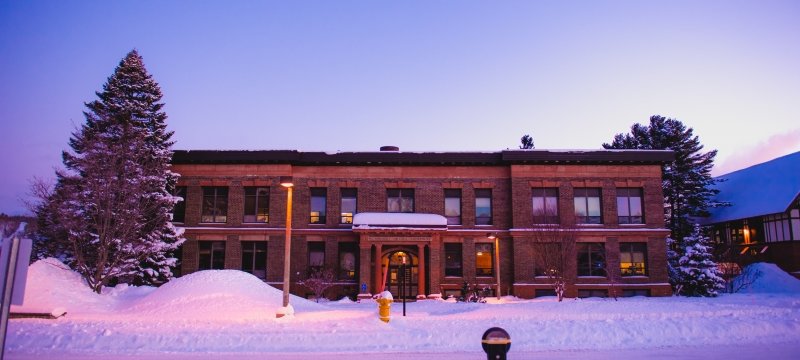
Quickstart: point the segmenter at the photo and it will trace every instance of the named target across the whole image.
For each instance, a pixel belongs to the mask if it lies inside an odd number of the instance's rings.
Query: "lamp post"
[[[282,176],[280,179],[280,185],[287,188],[287,205],[285,238],[284,253],[283,300],[283,307],[277,311],[276,317],[280,318],[288,314],[292,314],[294,311],[289,310],[290,270],[291,242],[292,201],[293,183],[292,176]]]
[[[497,287],[496,291],[497,299],[500,300],[501,296],[500,272],[499,247],[499,238],[493,233],[488,233],[486,237],[494,241],[494,249],[495,265],[495,269]]]

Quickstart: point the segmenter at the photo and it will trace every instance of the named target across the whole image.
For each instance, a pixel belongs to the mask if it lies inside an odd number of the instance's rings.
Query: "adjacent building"
[[[205,269],[236,269],[247,271],[276,287],[282,287],[288,190],[280,185],[281,179],[291,177],[293,196],[291,204],[291,292],[305,297],[310,292],[295,283],[316,270],[329,269],[336,273],[337,283],[327,296],[368,297],[388,288],[398,298],[403,281],[409,298],[434,298],[460,294],[464,282],[497,291],[526,298],[553,294],[551,276],[557,270],[567,280],[566,297],[671,295],[667,272],[664,216],[662,186],[662,165],[675,157],[671,151],[643,150],[555,151],[539,150],[509,150],[497,152],[455,152],[427,153],[399,152],[396,147],[383,147],[384,151],[327,153],[290,151],[175,151],[171,169],[181,175],[176,192],[186,200],[175,208],[174,223],[185,230],[186,243],[182,247],[180,271],[184,274]]]
[[[712,229],[713,238],[718,244],[718,253],[721,259],[739,263],[743,265],[758,261],[775,263],[785,271],[800,276],[800,151],[773,160],[717,177],[716,188],[720,191],[715,200],[722,202],[728,202],[730,206],[711,209],[711,214],[703,223]]]

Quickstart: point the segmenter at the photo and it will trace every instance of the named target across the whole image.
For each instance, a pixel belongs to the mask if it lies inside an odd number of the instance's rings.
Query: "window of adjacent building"
[[[265,223],[269,221],[269,187],[245,187],[245,205],[243,222],[252,223],[256,222]]]
[[[607,276],[605,269],[605,243],[579,243],[576,244],[578,276]]]
[[[558,208],[558,188],[533,188],[532,193],[533,215],[534,223],[539,224],[555,224],[559,223]]]
[[[476,225],[492,225],[492,196],[491,189],[476,189],[475,192]]]
[[[476,276],[494,276],[493,263],[493,244],[489,243],[475,243],[476,257]]]
[[[620,243],[620,268],[622,276],[642,276],[646,275],[647,249],[646,243]]]
[[[326,224],[326,214],[327,192],[327,188],[311,188],[310,191],[311,195],[310,202],[310,224]]]
[[[223,223],[227,222],[228,192],[228,187],[203,187],[203,200],[201,222],[208,223]]]
[[[199,251],[199,260],[198,264],[200,270],[217,269],[224,269],[225,257],[225,241],[198,241]]]
[[[617,188],[617,200],[618,218],[619,224],[643,224],[642,193],[642,188]]]
[[[339,245],[339,279],[342,280],[350,280],[348,281],[356,280],[356,270],[357,266],[356,259],[357,259],[356,254],[358,250],[357,244],[353,242],[341,242]]]
[[[353,218],[357,211],[357,189],[353,188],[343,188],[340,190],[341,194],[341,200],[340,207],[341,217],[340,222],[343,224],[352,224]]]
[[[242,270],[252,274],[261,279],[266,279],[267,244],[265,241],[241,241],[242,251]]]
[[[601,211],[601,188],[574,188],[574,199],[576,222],[582,224],[602,224]]]
[[[792,209],[788,214],[784,213],[765,216],[763,218],[763,223],[765,239],[767,242],[771,242],[792,240],[796,240],[800,239],[800,214],[800,210],[796,209]]]
[[[395,213],[399,212],[406,213],[410,213],[414,212],[414,189],[387,189],[387,212],[391,212]]]
[[[186,201],[187,187],[183,186],[178,186],[173,193],[174,196],[182,198],[174,204],[172,221],[174,222],[183,223],[185,220],[186,205]]]
[[[461,189],[444,189],[445,203],[445,216],[447,220],[448,225],[461,225]]]
[[[316,271],[320,271],[324,268],[325,252],[325,242],[308,242],[308,269],[310,274]]]
[[[445,276],[452,276],[459,277],[463,276],[462,263],[462,243],[444,243],[445,253]]]

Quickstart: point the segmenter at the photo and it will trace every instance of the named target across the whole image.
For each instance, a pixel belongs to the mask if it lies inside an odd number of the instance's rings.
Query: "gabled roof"
[[[730,202],[732,206],[710,209],[711,216],[703,222],[709,224],[718,223],[757,216],[785,212],[800,193],[800,151],[724,175],[715,178],[722,181],[715,186],[720,192],[715,199],[719,201]]]

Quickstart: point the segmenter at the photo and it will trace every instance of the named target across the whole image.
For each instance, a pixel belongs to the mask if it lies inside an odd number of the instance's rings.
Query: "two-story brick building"
[[[408,153],[387,147],[391,151],[328,153],[288,151],[175,151],[172,170],[181,175],[176,192],[186,200],[176,208],[174,222],[185,229],[186,242],[182,248],[180,271],[184,274],[203,269],[241,269],[277,287],[282,287],[287,199],[287,189],[280,185],[281,177],[291,177],[293,183],[291,265],[292,293],[304,295],[308,292],[294,283],[315,269],[334,269],[339,282],[329,295],[369,296],[387,288],[397,295],[402,261],[409,269],[406,293],[418,298],[458,295],[464,281],[496,289],[498,278],[501,292],[527,298],[553,293],[548,274],[554,266],[540,255],[553,244],[564,256],[560,270],[567,280],[566,296],[648,295],[662,296],[671,294],[667,274],[665,238],[670,234],[663,224],[662,164],[673,159],[672,151],[630,150],[568,151],[514,150],[486,153],[455,152],[439,153]],[[568,237],[549,237],[555,231]]]

